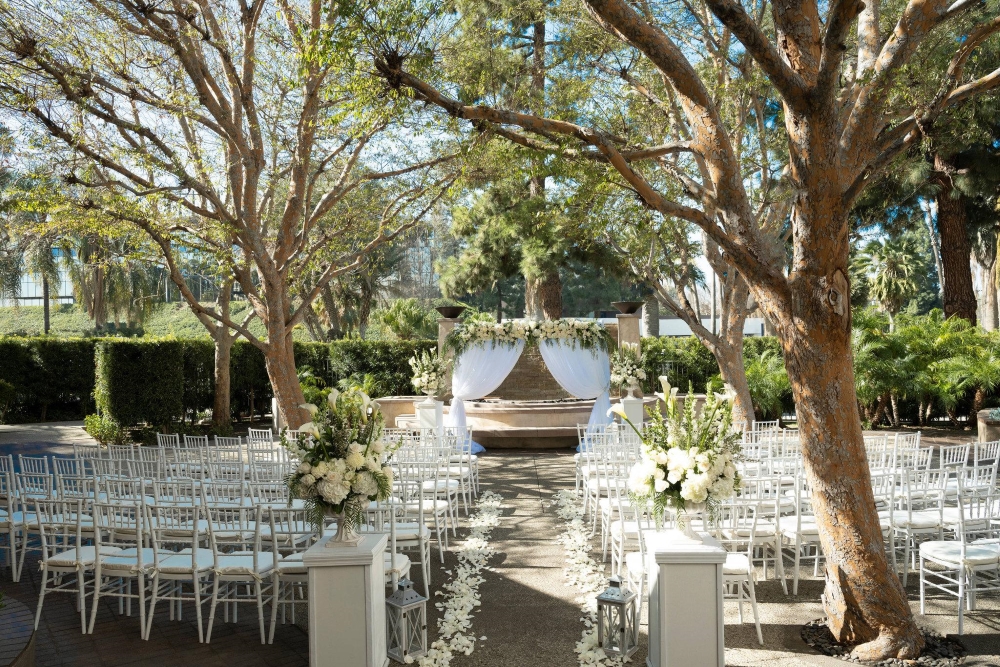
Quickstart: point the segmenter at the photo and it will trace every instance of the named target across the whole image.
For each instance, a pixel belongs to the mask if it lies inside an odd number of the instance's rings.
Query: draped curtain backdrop
[[[582,399],[596,399],[588,423],[588,431],[597,429],[613,421],[607,414],[610,407],[610,366],[608,352],[597,348],[585,349],[574,341],[559,339],[547,339],[539,342],[539,350],[546,366],[563,389],[575,397]]]
[[[452,389],[453,397],[445,426],[466,428],[465,401],[481,398],[496,390],[513,369],[524,348],[524,340],[519,340],[512,344],[504,343],[497,346],[493,341],[476,343],[470,346],[456,358],[452,380]]]

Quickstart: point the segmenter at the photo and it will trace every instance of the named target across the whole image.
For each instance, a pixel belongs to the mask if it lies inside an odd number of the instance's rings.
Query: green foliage
[[[712,353],[694,336],[682,338],[643,338],[641,344],[643,364],[647,376],[642,388],[647,392],[660,390],[658,376],[666,374],[671,385],[683,388],[693,385],[700,392],[712,377],[719,373],[718,365]]]
[[[914,243],[908,238],[904,237],[899,239],[887,239],[883,241],[871,241],[855,259],[860,269],[867,277],[869,295],[890,317],[891,324],[895,316],[919,290],[918,271],[922,267]]]
[[[347,381],[351,384],[367,387],[373,397],[392,395],[412,395],[410,383],[412,375],[408,360],[419,351],[436,349],[436,342],[431,340],[386,342],[382,341],[343,340],[333,342],[329,346],[331,373],[335,382]],[[368,382],[364,379],[367,374],[372,376]]]
[[[128,431],[112,418],[106,415],[91,414],[86,416],[84,420],[86,432],[96,440],[103,446],[127,444],[130,441]]]
[[[14,385],[4,380],[0,380],[0,424],[5,422],[7,410],[14,400],[16,396],[16,391]]]
[[[758,356],[748,356],[745,352],[746,365],[745,369],[748,384],[755,413],[758,419],[780,418],[785,400],[791,396],[791,385],[781,356],[772,350],[766,350]]]
[[[150,341],[103,339],[96,345],[96,381],[94,394],[99,411],[126,427],[145,423],[165,427],[184,413],[184,343],[170,339]]]
[[[391,339],[407,341],[411,340],[432,338],[436,336],[438,315],[433,311],[421,305],[417,299],[413,298],[395,300],[386,308],[377,309],[372,315],[372,324],[381,325],[383,335],[387,333],[391,334]]]
[[[92,394],[94,386],[94,340],[74,339],[3,337],[0,342],[0,377],[15,387],[15,396],[8,406],[8,418],[12,421],[43,421],[47,419],[80,419],[92,409]]]

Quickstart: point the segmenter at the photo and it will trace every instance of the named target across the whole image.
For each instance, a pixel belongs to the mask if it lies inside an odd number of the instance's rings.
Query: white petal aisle
[[[598,646],[596,623],[596,597],[607,588],[608,579],[603,568],[590,557],[590,529],[585,520],[581,499],[573,490],[562,490],[555,494],[558,515],[564,522],[565,531],[558,538],[565,550],[567,566],[564,571],[568,586],[574,586],[580,593],[578,600],[584,614],[582,618],[585,628],[575,648],[581,666],[589,667],[621,665],[621,660],[609,658]]]
[[[496,493],[487,491],[480,495],[475,512],[470,519],[471,530],[469,535],[457,552],[458,562],[454,577],[434,594],[444,596],[445,600],[434,605],[442,612],[438,622],[440,638],[432,643],[426,656],[418,660],[419,667],[448,667],[455,655],[470,655],[475,647],[476,637],[470,633],[473,612],[480,603],[479,587],[483,580],[480,574],[496,551],[490,544],[491,531],[500,523],[500,513],[503,497]],[[411,657],[407,662],[414,662]]]

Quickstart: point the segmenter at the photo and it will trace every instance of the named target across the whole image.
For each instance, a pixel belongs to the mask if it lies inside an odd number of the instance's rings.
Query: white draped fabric
[[[547,367],[561,387],[570,394],[580,399],[596,399],[588,423],[588,431],[604,426],[613,420],[607,414],[610,407],[610,366],[608,352],[597,348],[585,349],[574,341],[561,339],[547,339],[539,342],[539,350]]]
[[[514,343],[504,343],[497,345],[493,341],[479,342],[471,345],[457,357],[452,378],[452,389],[453,397],[446,422],[446,426],[466,428],[466,420],[465,401],[481,398],[496,390],[513,369],[524,348],[524,340],[519,340]]]

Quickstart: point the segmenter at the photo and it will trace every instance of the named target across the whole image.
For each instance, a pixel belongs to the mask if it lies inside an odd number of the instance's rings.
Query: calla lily
[[[620,417],[624,420],[628,418],[625,411],[624,405],[620,403],[615,403],[607,412],[607,416],[612,418],[615,414]]]
[[[671,395],[671,386],[669,382],[668,376],[660,375],[658,379],[662,386],[664,395]]]
[[[305,404],[300,404],[299,407],[309,412],[310,416],[314,416],[318,413],[318,408],[315,404],[307,403]]]
[[[335,388],[331,388],[330,392],[327,399],[329,405],[332,411],[336,409],[336,405],[340,392]]]
[[[320,434],[318,428],[314,422],[310,421],[303,424],[298,429],[300,433],[306,433],[318,438]]]

